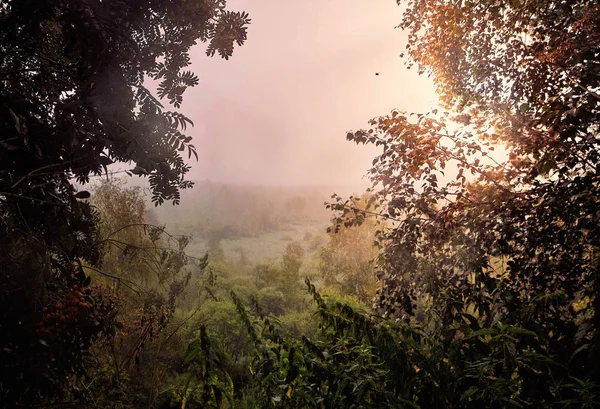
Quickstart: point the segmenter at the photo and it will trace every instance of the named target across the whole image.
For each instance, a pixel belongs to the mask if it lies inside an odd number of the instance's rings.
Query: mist
[[[231,9],[248,11],[252,20],[246,44],[236,50],[231,59],[205,58],[202,43],[192,51],[192,69],[200,78],[200,85],[186,91],[182,112],[191,118],[195,125],[189,132],[199,153],[199,162],[192,161],[189,179],[241,184],[288,186],[297,185],[319,185],[352,186],[365,184],[364,176],[378,150],[370,146],[357,146],[345,140],[346,131],[367,126],[368,120],[396,109],[411,112],[426,112],[436,105],[437,98],[430,80],[413,70],[408,70],[400,56],[406,41],[406,34],[394,28],[402,19],[402,9],[392,1],[342,0],[287,2],[269,0],[229,1]]]

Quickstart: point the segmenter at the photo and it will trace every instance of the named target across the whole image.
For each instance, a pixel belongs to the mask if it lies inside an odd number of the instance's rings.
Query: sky
[[[404,49],[407,35],[395,27],[401,22],[402,10],[394,0],[228,0],[228,10],[249,12],[252,22],[248,29],[248,42],[235,50],[233,57],[226,61],[218,57],[205,57],[203,44],[192,50],[192,69],[200,78],[199,85],[186,91],[181,111],[190,117],[196,125],[189,132],[199,153],[199,162],[193,161],[189,179],[241,184],[256,184],[282,186],[305,185],[356,185],[367,182],[363,178],[378,150],[374,147],[359,145],[346,141],[346,131],[368,127],[368,120],[396,109],[409,112],[427,112],[438,103],[430,78],[417,75],[416,69],[408,70],[399,55]]]

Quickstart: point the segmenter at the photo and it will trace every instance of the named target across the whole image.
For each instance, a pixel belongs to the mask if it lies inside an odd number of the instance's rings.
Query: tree
[[[299,279],[299,272],[302,265],[302,260],[304,256],[305,252],[303,248],[298,242],[293,242],[287,245],[282,256],[282,267],[285,278],[284,279],[287,283],[293,282],[297,282]]]
[[[64,394],[69,388],[67,380],[82,372],[82,355],[94,337],[106,328],[109,313],[96,302],[81,264],[99,265],[101,252],[98,242],[98,214],[89,204],[80,200],[90,196],[86,191],[76,192],[73,180],[85,185],[92,176],[107,173],[107,166],[114,162],[133,163],[132,174],[148,176],[154,201],[157,205],[168,200],[178,204],[180,190],[192,186],[184,177],[189,169],[182,156],[186,150],[188,158],[196,154],[191,138],[183,133],[191,121],[176,111],[168,111],[159,100],[165,100],[176,108],[180,107],[185,89],[198,84],[198,78],[185,68],[190,64],[189,49],[199,40],[208,44],[207,55],[231,56],[235,44],[241,45],[246,40],[247,14],[228,11],[224,1],[115,1],[111,2],[2,0],[0,4],[0,177],[0,343],[3,372],[0,379],[0,399],[7,405],[30,404]],[[71,301],[87,306],[79,314],[68,314],[65,308]],[[70,316],[59,338],[53,320]],[[148,80],[157,81],[157,98],[146,86]]]
[[[98,404],[102,402],[106,404],[116,401],[129,406],[151,406],[163,390],[167,378],[183,360],[183,341],[182,326],[195,314],[181,309],[181,300],[192,283],[199,284],[208,260],[195,258],[184,253],[190,237],[172,235],[166,231],[165,227],[148,224],[146,217],[148,212],[140,187],[126,187],[123,180],[108,179],[93,187],[91,201],[100,214],[100,235],[104,248],[100,267],[84,266],[84,271],[90,275],[94,284],[94,292],[111,298],[116,307],[115,316],[116,322],[112,332],[95,343],[91,355],[95,364],[88,364],[86,371],[87,382],[99,385],[92,391],[85,387],[85,383],[79,384],[83,397]]]
[[[409,32],[407,52],[410,63],[433,77],[445,108],[455,112],[411,115],[396,111],[370,121],[371,129],[348,133],[348,139],[383,147],[369,174],[373,183],[371,208],[394,227],[378,238],[385,246],[378,306],[385,315],[417,325],[414,315],[417,304],[428,305],[422,335],[443,363],[426,371],[434,380],[449,374],[450,390],[438,385],[426,399],[415,402],[422,407],[596,407],[600,373],[594,364],[600,353],[600,339],[599,188],[598,168],[600,103],[599,88],[600,8],[591,2],[452,1],[409,1],[401,27]],[[366,213],[339,197],[333,206],[345,216],[358,215],[354,223],[360,223]],[[502,143],[509,155],[506,160],[492,153],[494,143]],[[456,131],[452,121],[464,124]]]
[[[375,217],[371,216],[365,219],[361,224],[347,227],[339,225],[337,220],[333,220],[333,226],[329,229],[330,241],[319,252],[319,271],[323,278],[325,286],[338,291],[343,294],[356,296],[360,300],[369,304],[375,294],[376,287],[375,266],[379,252],[378,247],[374,245],[376,241],[378,229],[384,227],[379,225]],[[368,202],[368,196],[352,199],[353,206],[358,209],[364,209]]]

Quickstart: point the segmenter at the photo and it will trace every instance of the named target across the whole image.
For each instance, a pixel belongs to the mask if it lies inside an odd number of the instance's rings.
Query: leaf
[[[129,171],[131,174],[140,176],[143,175],[147,175],[148,173],[145,169],[139,166],[137,166],[135,167]]]
[[[519,111],[521,114],[525,114],[529,108],[529,105],[526,103],[522,103],[519,107]]]
[[[480,388],[477,386],[471,386],[461,394],[460,399],[461,401],[466,400],[467,400],[472,396],[479,391],[480,391]]]
[[[80,191],[76,193],[75,196],[78,199],[89,199],[91,195],[89,191]]]
[[[9,113],[14,123],[15,131],[16,129],[17,133],[23,135],[25,132],[24,125],[22,125],[21,120],[17,114],[11,109],[9,107]]]

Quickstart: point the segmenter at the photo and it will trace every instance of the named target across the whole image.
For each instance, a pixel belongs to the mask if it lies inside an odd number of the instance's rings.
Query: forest
[[[204,86],[202,75],[191,70],[191,49],[201,43],[207,58],[232,59],[252,41],[250,27],[261,23],[244,11],[233,11],[225,0],[0,0],[0,408],[322,408],[478,409],[483,408],[600,408],[600,6],[589,0],[398,0],[398,27],[408,38],[402,57],[407,66],[433,81],[441,106],[428,112],[386,111],[343,136],[350,142],[379,149],[366,173],[370,186],[366,189],[331,186],[253,186],[194,180],[190,176],[203,147],[190,137],[193,121],[181,112],[190,88]]]

